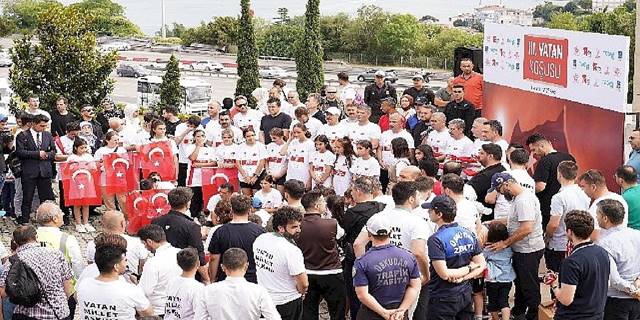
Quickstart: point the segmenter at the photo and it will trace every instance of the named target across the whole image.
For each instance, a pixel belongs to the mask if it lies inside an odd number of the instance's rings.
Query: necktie
[[[41,133],[38,132],[37,135],[37,139],[36,143],[38,148],[42,147],[41,146]]]

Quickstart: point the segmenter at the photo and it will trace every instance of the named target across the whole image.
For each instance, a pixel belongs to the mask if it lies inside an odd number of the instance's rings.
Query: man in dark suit
[[[43,115],[35,115],[31,129],[19,133],[16,137],[16,155],[21,160],[22,176],[21,175],[23,196],[22,207],[22,216],[18,218],[18,223],[28,223],[31,210],[31,204],[36,186],[41,201],[50,200],[55,200],[52,188],[51,181],[53,176],[52,167],[52,163],[55,158],[56,150],[53,138],[50,132],[45,131],[49,119]]]

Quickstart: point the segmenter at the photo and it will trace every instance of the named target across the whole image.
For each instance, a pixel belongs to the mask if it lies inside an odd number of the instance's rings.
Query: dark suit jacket
[[[46,178],[52,178],[52,162],[54,161],[56,152],[54,141],[50,132],[42,131],[42,142],[40,148],[37,147],[33,137],[32,136],[30,130],[19,133],[16,137],[16,155],[21,161],[22,173],[22,177],[31,178],[35,178],[39,177]],[[44,160],[40,159],[40,151],[45,151],[48,157]]]

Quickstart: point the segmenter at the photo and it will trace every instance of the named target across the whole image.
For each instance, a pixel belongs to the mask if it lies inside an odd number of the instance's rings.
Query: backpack
[[[15,178],[20,178],[22,173],[21,160],[16,156],[15,151],[10,153],[6,160],[6,163]]]
[[[34,306],[43,299],[43,294],[40,286],[40,282],[34,270],[28,266],[25,262],[19,259],[17,255],[10,257],[11,266],[5,281],[5,290],[11,303],[29,308]]]

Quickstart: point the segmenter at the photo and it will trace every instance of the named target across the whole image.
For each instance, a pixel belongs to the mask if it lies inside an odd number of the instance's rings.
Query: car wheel
[[[118,72],[117,73],[118,78],[119,77],[123,77],[122,73]]]
[[[205,70],[205,71],[210,72],[211,71],[210,67],[206,67]]]
[[[194,70],[195,68],[192,64],[190,67],[191,70]]]
[[[358,76],[358,81],[362,82],[366,81],[365,80],[364,76]]]
[[[141,76],[137,73],[135,73],[134,76],[135,78],[139,78]]]

